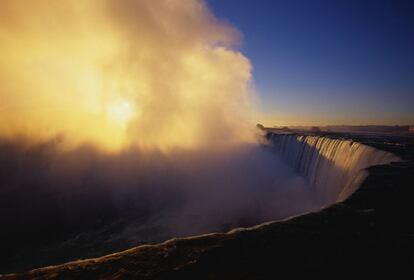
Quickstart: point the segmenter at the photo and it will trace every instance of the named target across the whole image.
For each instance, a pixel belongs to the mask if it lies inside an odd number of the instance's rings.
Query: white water
[[[338,139],[316,136],[302,136],[286,134],[271,134],[268,136],[271,143],[287,162],[308,180],[308,181],[314,188],[323,203],[329,204],[342,201],[351,195],[361,184],[368,174],[366,168],[371,166],[387,164],[401,159],[391,153],[379,150],[350,140]]]

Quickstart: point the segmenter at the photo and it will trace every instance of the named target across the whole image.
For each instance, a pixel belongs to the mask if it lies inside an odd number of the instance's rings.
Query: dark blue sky
[[[260,121],[271,124],[414,124],[414,1],[382,0],[207,0],[215,15],[236,27],[244,36],[241,51],[253,62],[255,84],[261,98],[259,106],[261,112]]]

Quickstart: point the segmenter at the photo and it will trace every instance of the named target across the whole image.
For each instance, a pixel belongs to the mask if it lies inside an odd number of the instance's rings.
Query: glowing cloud
[[[212,15],[204,2],[195,0],[139,0],[103,1],[99,0],[77,1],[69,0],[61,1],[45,0],[39,1],[5,0],[0,5],[0,137],[11,137],[23,134],[36,142],[61,134],[65,136],[66,142],[75,145],[88,142],[110,150],[116,150],[127,145],[136,145],[140,147],[166,149],[177,147],[193,148],[202,145],[219,145],[252,139],[248,122],[250,111],[249,83],[251,76],[251,65],[243,55],[232,48],[238,40],[238,32],[219,21]]]

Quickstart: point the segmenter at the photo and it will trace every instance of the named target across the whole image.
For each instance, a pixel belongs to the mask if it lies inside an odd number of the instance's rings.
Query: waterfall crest
[[[281,155],[284,160],[303,176],[307,179],[310,185],[314,187],[320,198],[322,203],[333,203],[343,201],[354,192],[368,175],[366,168],[376,165],[388,164],[396,161],[400,161],[400,158],[389,152],[382,151],[360,143],[345,139],[336,139],[319,136],[268,133],[267,137],[271,144]]]

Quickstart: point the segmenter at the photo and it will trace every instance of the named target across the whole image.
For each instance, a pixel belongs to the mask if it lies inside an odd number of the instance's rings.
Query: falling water
[[[376,149],[351,140],[339,139],[317,136],[309,136],[289,134],[279,134],[271,133],[267,135],[271,143],[287,162],[308,180],[308,181],[316,190],[322,202],[329,204],[345,200],[348,197],[359,187],[368,174],[366,170],[369,166],[388,164],[392,162],[401,160],[398,157],[391,153]]]

